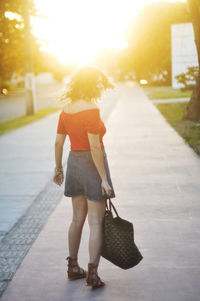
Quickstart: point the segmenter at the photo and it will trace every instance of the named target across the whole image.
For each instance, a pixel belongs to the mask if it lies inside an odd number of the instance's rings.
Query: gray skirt
[[[102,194],[101,183],[101,179],[96,167],[92,158],[91,151],[89,150],[84,150],[82,151],[70,151],[69,156],[67,162],[67,167],[65,181],[65,186],[64,195],[70,197],[77,196],[82,194],[88,199],[94,201],[101,201],[106,199],[106,196]],[[104,147],[101,148],[103,153],[105,170],[107,175],[108,182],[112,189],[111,193],[110,198],[114,198],[115,194],[112,183],[108,164],[106,152]]]

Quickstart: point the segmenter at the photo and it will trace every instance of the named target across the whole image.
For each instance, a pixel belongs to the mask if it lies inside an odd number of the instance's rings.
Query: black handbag
[[[134,241],[134,229],[132,223],[119,217],[119,216],[110,198],[109,199],[109,207],[108,209],[107,199],[105,200],[106,204],[106,209],[103,221],[103,245],[101,253],[101,256],[119,267],[123,269],[128,269],[133,267],[137,265],[143,258],[143,257],[139,250]],[[112,212],[112,207],[117,215],[114,219]]]

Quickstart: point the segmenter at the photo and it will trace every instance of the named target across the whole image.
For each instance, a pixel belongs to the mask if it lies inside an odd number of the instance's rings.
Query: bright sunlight
[[[154,1],[148,0],[142,0],[138,1],[130,0],[83,0],[59,0],[55,1],[43,0],[35,0],[36,5],[43,16],[33,21],[33,27],[34,33],[37,37],[46,41],[46,45],[44,45],[43,49],[55,54],[59,58],[62,63],[75,63],[79,65],[82,65],[93,62],[96,56],[101,50],[109,48],[112,49],[118,49],[126,47],[127,44],[124,33],[128,24],[137,14],[139,10],[146,4]]]

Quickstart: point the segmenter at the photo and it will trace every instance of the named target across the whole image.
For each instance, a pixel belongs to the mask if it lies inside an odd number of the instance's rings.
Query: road
[[[22,90],[19,91],[6,96],[0,96],[0,122],[2,122],[19,117],[26,114],[25,92]],[[38,110],[48,107],[59,107],[60,105],[56,103],[56,97],[60,95],[64,89],[64,84],[55,83],[53,84],[37,84],[36,87],[36,91]]]

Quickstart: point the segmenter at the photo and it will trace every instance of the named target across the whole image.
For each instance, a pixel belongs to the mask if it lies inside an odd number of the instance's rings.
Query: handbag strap
[[[108,197],[109,201],[109,209],[107,203],[107,198],[105,201],[106,205],[106,209],[110,211],[111,211],[111,206],[112,206],[118,218],[119,216],[115,207],[111,201],[110,197]]]

